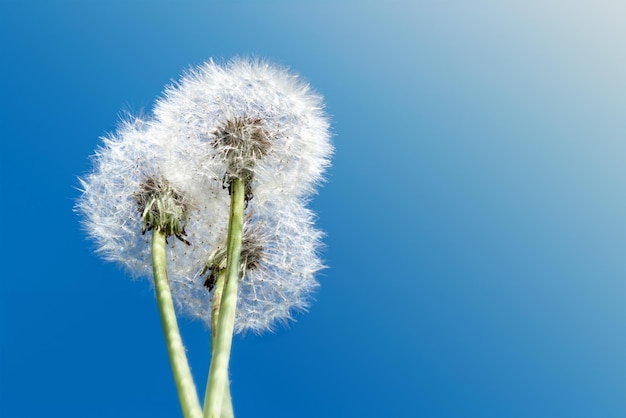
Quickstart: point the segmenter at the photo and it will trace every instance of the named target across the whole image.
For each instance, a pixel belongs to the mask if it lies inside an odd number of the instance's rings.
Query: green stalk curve
[[[215,344],[212,349],[212,354],[204,406],[204,418],[221,418],[222,410],[222,404],[228,384],[228,368],[233,334],[237,300],[237,292],[240,275],[239,267],[243,232],[243,223],[245,192],[245,185],[243,179],[235,178],[231,184],[231,204],[229,222],[227,248],[227,262],[224,286],[219,314],[217,331],[214,340]]]
[[[202,418],[202,412],[182,341],[176,319],[173,302],[168,280],[166,266],[166,235],[154,227],[152,238],[152,255],[154,279],[158,306],[170,362],[172,369],[184,418]]]

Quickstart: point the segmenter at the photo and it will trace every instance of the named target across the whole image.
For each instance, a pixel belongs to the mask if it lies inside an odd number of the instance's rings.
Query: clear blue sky
[[[90,169],[88,157],[125,110],[147,113],[164,86],[187,68],[208,59],[245,54],[268,58],[304,76],[325,96],[335,135],[336,153],[327,183],[312,203],[319,216],[318,226],[327,232],[324,270],[314,305],[297,322],[270,335],[236,337],[232,361],[232,390],[237,417],[626,417],[626,47],[626,7],[622,1],[262,1],[58,1],[4,1],[0,6],[0,152],[2,238],[0,292],[0,413],[3,417],[175,417],[180,415],[152,289],[148,280],[132,281],[118,268],[94,255],[71,208],[79,194],[77,177]],[[209,334],[200,323],[182,319],[181,326],[198,386],[204,389],[209,359]]]

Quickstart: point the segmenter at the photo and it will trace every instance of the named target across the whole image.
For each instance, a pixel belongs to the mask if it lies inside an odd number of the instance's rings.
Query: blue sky
[[[324,270],[315,304],[292,325],[267,335],[236,337],[230,365],[236,417],[558,417],[621,417],[626,415],[626,193],[626,48],[625,5],[619,1],[328,1],[129,1],[87,2],[59,1],[4,2],[0,5],[1,87],[0,211],[4,224],[0,296],[0,412],[3,417],[61,416],[68,417],[180,416],[152,288],[147,280],[131,281],[118,267],[97,259],[72,210],[78,191],[77,177],[90,169],[88,157],[125,111],[148,112],[165,85],[184,70],[207,59],[251,55],[268,58],[302,75],[325,97],[335,136],[336,153],[328,182],[311,204],[319,215],[318,226],[327,232]],[[209,334],[202,324],[182,318],[181,327],[198,387],[204,389],[209,359]]]

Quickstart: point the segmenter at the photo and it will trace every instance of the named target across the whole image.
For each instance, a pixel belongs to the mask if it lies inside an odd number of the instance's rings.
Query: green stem
[[[215,337],[217,332],[221,301],[225,280],[225,270],[221,270],[218,274],[218,278],[217,278],[213,297],[211,325],[211,344],[212,350],[215,346]],[[222,403],[222,407],[221,418],[234,418],[234,414],[230,390],[229,383],[227,382]]]
[[[217,331],[215,336],[205,398],[204,413],[204,418],[221,418],[222,404],[228,383],[228,368],[231,350],[237,299],[237,291],[240,274],[239,268],[242,243],[242,236],[245,193],[244,180],[236,178],[231,182],[231,203],[227,247],[227,261],[225,281],[219,314]]]
[[[190,370],[177,323],[166,268],[166,237],[164,233],[154,228],[152,239],[152,254],[154,278],[158,305],[169,357],[184,418],[202,418],[202,413],[194,382]]]
[[[221,270],[218,274],[218,277],[215,284],[215,288],[213,298],[212,306],[211,327],[211,346],[213,350],[215,341],[218,325],[219,314],[221,305],[221,301],[225,280],[225,270]]]

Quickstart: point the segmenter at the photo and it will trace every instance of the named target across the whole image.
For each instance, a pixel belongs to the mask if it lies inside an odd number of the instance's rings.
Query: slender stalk
[[[221,301],[225,280],[225,270],[221,270],[218,274],[218,277],[215,284],[215,288],[213,298],[212,306],[211,329],[211,346],[213,351],[216,334],[217,333],[219,314],[221,305]]]
[[[231,203],[227,247],[227,263],[224,286],[219,314],[217,331],[214,339],[215,343],[212,349],[212,354],[204,406],[204,418],[221,418],[222,403],[228,382],[228,368],[231,350],[237,299],[237,291],[240,274],[239,268],[242,243],[242,237],[245,191],[245,187],[243,179],[235,178],[231,184]]]
[[[194,383],[189,366],[177,323],[167,275],[165,245],[166,247],[166,235],[154,227],[152,239],[152,254],[154,278],[158,305],[169,357],[184,418],[202,418],[202,412]]]
[[[211,342],[212,352],[215,345],[215,337],[217,332],[219,315],[220,312],[221,302],[225,280],[225,270],[221,270],[218,274],[218,278],[217,278],[213,297],[211,325]],[[234,418],[234,413],[233,409],[229,383],[228,381],[224,390],[224,397],[222,403],[222,407],[221,418]]]

